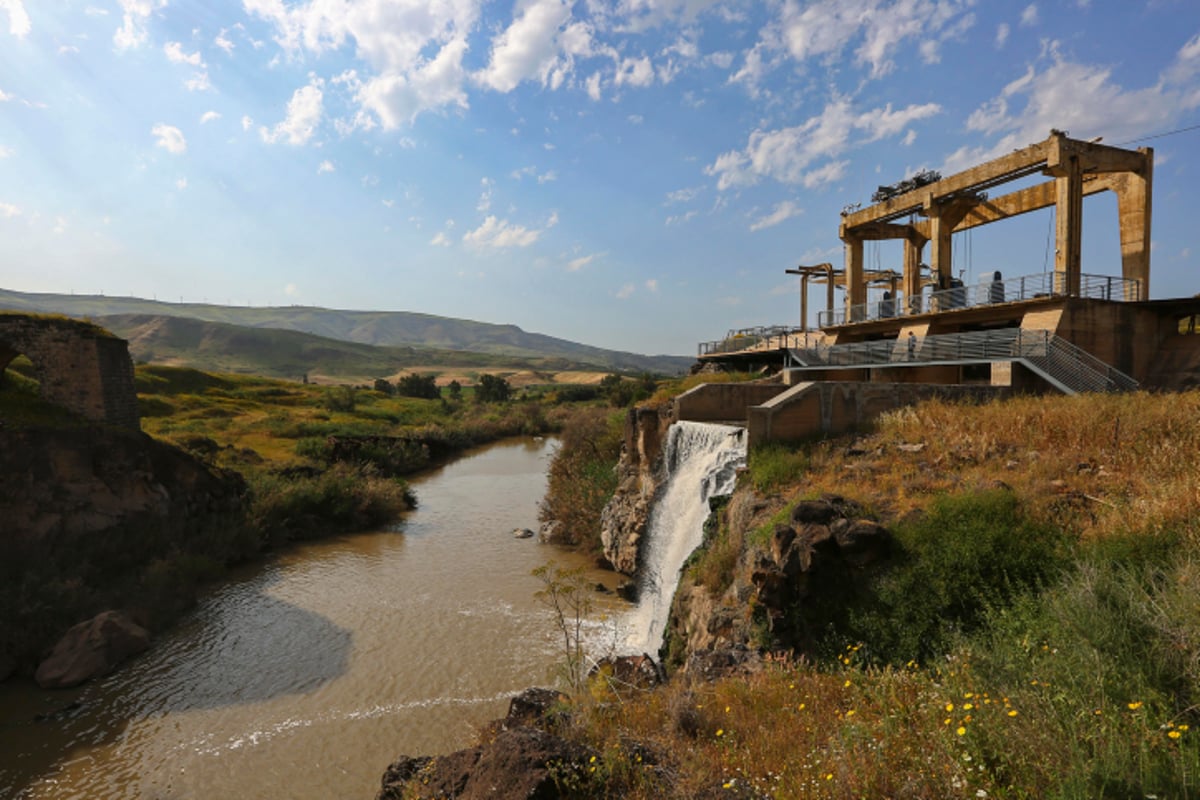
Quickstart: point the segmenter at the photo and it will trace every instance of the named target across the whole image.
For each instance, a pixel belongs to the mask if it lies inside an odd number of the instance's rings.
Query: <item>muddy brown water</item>
[[[514,528],[534,528],[553,441],[528,439],[488,446],[413,482],[421,506],[388,531],[346,536],[300,546],[211,590],[193,613],[148,652],[109,677],[79,689],[47,693],[19,680],[0,684],[0,798],[183,800],[187,798],[371,798],[387,765],[400,754],[440,754],[468,745],[478,727],[504,713],[511,695],[530,685],[546,685],[559,659],[551,616],[533,597],[539,585],[530,570],[550,560],[573,567],[579,558],[511,533]]]

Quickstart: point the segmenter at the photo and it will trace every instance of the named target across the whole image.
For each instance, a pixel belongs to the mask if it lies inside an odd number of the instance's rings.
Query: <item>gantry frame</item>
[[[949,288],[952,275],[951,234],[1052,206],[1056,209],[1055,288],[1061,294],[1077,294],[1081,282],[1082,197],[1109,190],[1117,195],[1123,278],[1137,281],[1141,300],[1149,297],[1151,202],[1153,170],[1153,148],[1130,150],[1069,138],[1064,132],[1053,130],[1046,140],[844,216],[839,231],[845,250],[846,309],[865,304],[870,280],[863,264],[863,242],[870,240],[904,240],[902,294],[905,299],[921,294],[922,249],[930,243],[929,267],[936,290]],[[1050,176],[1050,180],[991,199],[982,194],[992,188],[1039,173]]]

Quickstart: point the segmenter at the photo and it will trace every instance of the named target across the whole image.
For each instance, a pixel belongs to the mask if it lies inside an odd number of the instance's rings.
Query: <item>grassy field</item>
[[[858,606],[843,609],[809,653],[775,652],[766,632],[766,667],[756,674],[706,683],[679,677],[662,690],[617,692],[601,682],[580,696],[561,731],[599,753],[584,772],[564,774],[562,784],[578,797],[899,798],[1190,798],[1200,792],[1200,391],[1181,394],[1022,398],[979,406],[933,402],[885,415],[872,432],[853,437],[754,451],[737,491],[757,494],[764,507],[707,570],[719,586],[758,537],[797,502],[831,491],[855,501],[893,530],[900,554]]]

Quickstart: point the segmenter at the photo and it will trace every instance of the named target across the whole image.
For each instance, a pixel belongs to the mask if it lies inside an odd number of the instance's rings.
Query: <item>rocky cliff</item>
[[[662,449],[667,430],[674,420],[672,409],[630,408],[626,422],[625,439],[618,467],[618,485],[601,518],[601,537],[606,558],[618,572],[631,576],[636,573],[639,563],[639,544],[644,534],[654,500],[665,478],[665,470],[662,460]]]
[[[112,607],[126,607],[150,627],[173,605],[190,601],[189,588],[205,568],[244,553],[234,552],[251,546],[239,524],[246,488],[240,476],[207,466],[179,449],[128,429],[95,426],[60,429],[34,428],[0,431],[0,620],[0,661],[27,672],[68,627]]]

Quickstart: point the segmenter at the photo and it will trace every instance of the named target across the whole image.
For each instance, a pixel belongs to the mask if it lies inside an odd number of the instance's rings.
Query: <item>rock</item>
[[[605,675],[615,688],[620,689],[634,688],[644,690],[653,688],[663,682],[663,676],[660,667],[650,655],[644,653],[639,656],[631,656],[607,657],[600,660],[588,676]]]
[[[638,588],[636,582],[632,581],[627,581],[620,584],[617,589],[617,593],[621,598],[633,603],[638,602]]]
[[[535,534],[531,529],[525,528],[515,528],[512,533],[515,539],[523,539],[532,538]]]
[[[435,798],[456,798],[460,800],[481,800],[485,798],[522,798],[528,800],[548,800],[562,796],[557,783],[567,776],[577,781],[585,774],[587,761],[593,753],[582,746],[536,728],[520,727],[500,732],[487,744],[428,760],[404,756],[389,767],[385,773],[377,800],[431,800]]]
[[[550,689],[533,687],[525,690],[511,699],[508,712],[504,720],[505,727],[518,727],[524,725],[532,725],[549,717],[556,707],[568,702],[569,698],[561,692]]]
[[[860,568],[885,556],[890,549],[891,539],[889,531],[878,523],[867,520],[859,520],[840,525],[836,524],[831,528],[843,559],[852,566]]]
[[[821,499],[822,500],[801,501],[792,509],[791,520],[793,524],[801,525],[808,524],[827,525],[839,516],[837,509],[829,500]]]
[[[762,656],[756,651],[738,645],[715,650],[696,652],[690,654],[684,671],[694,678],[711,682],[723,677],[738,675],[749,675],[762,671]]]
[[[538,534],[539,540],[544,543],[552,543],[558,541],[562,534],[562,525],[561,521],[555,520],[550,520],[541,524]]]
[[[918,453],[924,450],[926,446],[926,443],[922,442],[920,443],[915,443],[911,444],[907,443],[903,443],[896,445],[897,449],[903,452],[912,453]]]
[[[50,656],[39,665],[35,673],[35,681],[43,688],[67,688],[110,673],[122,661],[147,649],[150,641],[149,633],[121,611],[107,611],[70,629],[55,646]]]

